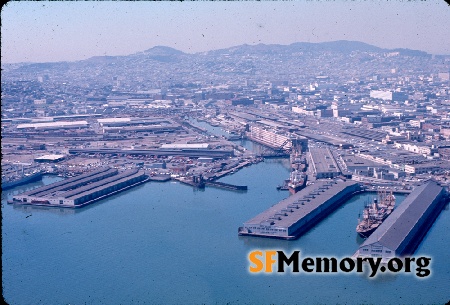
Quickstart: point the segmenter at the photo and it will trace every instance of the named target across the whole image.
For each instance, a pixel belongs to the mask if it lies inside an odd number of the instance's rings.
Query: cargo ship
[[[22,176],[18,177],[10,177],[9,180],[3,179],[3,176],[2,179],[1,188],[2,190],[6,190],[17,186],[26,184],[31,182],[38,181],[42,178],[43,174],[39,170],[38,172],[29,174],[23,174]]]
[[[366,238],[370,236],[382,223],[392,212],[395,206],[395,197],[392,193],[392,191],[389,192],[385,191],[379,191],[378,196],[374,198],[372,203],[366,203],[362,215],[359,220],[356,229],[357,232],[361,237]]]
[[[288,189],[291,194],[295,194],[306,186],[306,182],[307,178],[306,174],[298,170],[295,170],[291,172],[289,182],[287,183]]]

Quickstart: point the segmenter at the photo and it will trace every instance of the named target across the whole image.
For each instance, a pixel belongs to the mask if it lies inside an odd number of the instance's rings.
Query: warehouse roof
[[[340,170],[334,158],[329,149],[325,148],[310,148],[310,152],[313,163],[314,168],[317,174],[318,173],[327,173],[332,172],[330,173],[340,172]]]
[[[31,128],[35,128],[56,127],[61,127],[82,126],[86,126],[88,125],[87,121],[60,121],[56,122],[52,122],[38,123],[34,123],[18,124],[17,129]]]
[[[444,189],[431,179],[430,181],[416,188],[392,213],[366,241],[361,246],[361,247],[372,244],[378,243],[394,251],[400,250],[402,243],[432,203],[443,193]]]
[[[357,184],[355,181],[330,180],[328,181],[318,181],[293,195],[281,201],[248,221],[245,222],[246,225],[251,224],[259,224],[266,221],[271,221],[273,222],[272,226],[279,227],[288,227],[295,223],[321,206],[325,202],[333,198],[333,196],[342,191],[349,186]],[[284,212],[289,209],[289,213]],[[281,220],[276,216],[280,216]]]
[[[109,118],[101,119],[97,119],[98,123],[109,123],[126,122],[130,122],[131,120],[131,118],[127,117],[129,118]]]
[[[109,171],[111,169],[108,167],[101,167],[90,172],[86,173],[60,181],[44,186],[22,193],[22,195],[37,196],[38,194],[42,194],[44,192],[50,192],[53,190],[60,190],[60,187],[63,187],[71,183],[83,180],[84,179]]]
[[[85,195],[93,192],[99,189],[104,189],[113,184],[123,181],[124,178],[135,175],[139,172],[138,169],[128,170],[110,177],[88,184],[66,192],[58,195],[67,199],[73,199],[81,197]]]
[[[161,145],[161,148],[164,149],[208,149],[210,145],[207,143],[197,143],[189,144],[180,143],[176,144],[165,144]]]

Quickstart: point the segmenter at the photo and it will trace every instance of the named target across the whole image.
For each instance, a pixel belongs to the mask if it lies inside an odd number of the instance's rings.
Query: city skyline
[[[233,3],[173,2],[156,3],[152,2],[126,3],[118,2],[10,2],[2,8],[2,59],[3,63],[74,61],[105,55],[114,56],[127,55],[143,51],[159,45],[171,47],[186,53],[194,53],[226,48],[240,45],[275,44],[287,45],[297,42],[324,42],[342,40],[359,41],[386,49],[403,48],[420,50],[433,54],[450,54],[450,43],[445,38],[449,28],[445,20],[450,19],[450,11],[447,4],[441,1],[425,2],[324,2],[237,2]]]

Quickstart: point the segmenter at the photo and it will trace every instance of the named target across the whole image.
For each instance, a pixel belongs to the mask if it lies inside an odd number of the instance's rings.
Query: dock
[[[285,239],[289,240],[297,238],[314,226],[355,194],[361,191],[360,185],[356,182],[349,180],[335,179],[333,180],[317,181],[302,190],[283,200],[251,219],[245,222],[243,227],[239,227],[238,234],[241,235]]]
[[[413,254],[420,243],[442,210],[445,205],[449,200],[448,194],[443,187],[433,180],[429,181],[418,187],[409,195],[404,200],[369,237],[359,248],[352,257],[381,257],[384,263],[392,257],[401,257],[405,255]]]
[[[402,190],[398,190],[391,188],[387,188],[384,190],[388,191],[392,191],[394,195],[395,194],[407,195],[409,194],[413,191],[411,190],[406,190],[400,189]],[[370,193],[377,193],[378,191],[378,189],[365,189],[365,192]]]
[[[205,186],[205,185],[204,181],[201,181],[190,178],[184,177],[176,177],[178,178],[173,178],[173,180],[177,181],[183,184],[191,186],[197,188],[203,189]]]
[[[149,181],[162,182],[166,182],[171,180],[172,179],[170,175],[150,175],[149,177]]]
[[[247,186],[243,186],[230,184],[221,182],[210,181],[206,181],[205,184],[206,186],[210,186],[224,189],[238,191],[245,191],[249,188]]]
[[[223,170],[214,174],[208,178],[213,181],[223,177],[227,175],[235,173],[237,171],[242,168],[250,165],[254,163],[251,162],[249,161],[245,161],[238,164],[238,165],[232,168],[227,170]]]
[[[247,190],[247,186],[242,186],[236,185],[220,182],[208,180],[199,179],[194,177],[192,177],[192,179],[184,177],[173,178],[181,183],[197,188],[205,188],[205,186],[207,186],[219,188],[228,190],[239,191],[245,191]]]
[[[136,169],[126,171],[119,173],[117,169],[113,169],[108,167],[103,167],[88,173],[83,174],[38,188],[14,196],[8,203],[20,205],[31,205],[70,208],[78,208],[120,192],[148,181],[148,176]]]

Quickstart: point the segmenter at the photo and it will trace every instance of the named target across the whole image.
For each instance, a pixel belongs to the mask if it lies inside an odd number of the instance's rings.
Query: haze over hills
[[[385,52],[390,50],[380,48],[361,42],[340,40],[340,41],[317,43],[299,42],[288,45],[270,44],[269,45],[265,44],[250,45],[246,44],[239,46],[206,52],[206,53],[211,54],[236,53],[234,54],[245,53],[263,53],[267,54],[274,53],[283,53],[285,54],[301,52],[312,52],[323,51],[347,53],[355,51],[372,52]]]
[[[259,44],[253,45],[245,44],[222,49],[212,50],[204,52],[192,53],[186,53],[170,47],[164,46],[156,46],[143,51],[128,55],[114,56],[109,55],[101,56],[95,56],[88,59],[73,62],[82,62],[86,61],[93,62],[106,62],[129,56],[136,57],[141,56],[157,60],[166,61],[170,57],[183,56],[213,55],[234,54],[249,54],[253,55],[274,54],[289,54],[301,52],[330,52],[349,53],[357,51],[362,52],[400,52],[401,55],[418,56],[430,56],[432,55],[424,51],[401,48],[391,49],[382,48],[362,42],[356,41],[339,40],[337,41],[323,42],[319,43],[299,42],[293,43],[289,45],[273,44]],[[24,65],[31,65],[36,63],[16,63],[15,66]],[[56,64],[58,67],[57,63],[49,63],[48,65]]]
[[[135,53],[140,55],[163,56],[190,55],[209,54],[207,55],[236,54],[290,54],[300,52],[318,52],[322,51],[346,53],[350,53],[355,51],[366,52],[399,52],[403,55],[418,56],[432,56],[424,51],[400,48],[392,49],[386,49],[371,45],[366,43],[355,41],[340,40],[338,41],[324,42],[320,43],[298,42],[289,45],[271,44],[262,44],[262,43],[254,45],[245,44],[228,48],[196,53],[194,54],[188,54],[170,47],[160,46],[156,46],[145,51],[137,53]]]
[[[204,82],[209,84],[248,79],[258,80],[271,79],[288,79],[292,81],[303,81],[308,77],[321,74],[340,79],[351,79],[357,77],[366,77],[371,74],[390,73],[392,68],[419,71],[424,67],[440,63],[436,58],[445,58],[445,56],[433,56],[423,51],[404,49],[385,49],[361,42],[341,40],[337,41],[318,43],[299,42],[288,45],[271,44],[243,45],[222,49],[190,54],[165,46],[158,46],[126,56],[97,56],[84,60],[70,62],[7,64],[2,64],[2,77],[6,80],[35,80],[40,75],[48,75],[50,79],[66,79],[66,83],[77,81],[87,84],[92,82],[110,84],[112,77],[120,79],[122,85],[129,83],[126,87],[132,88],[136,86],[141,90],[148,87],[169,86],[182,83]]]

